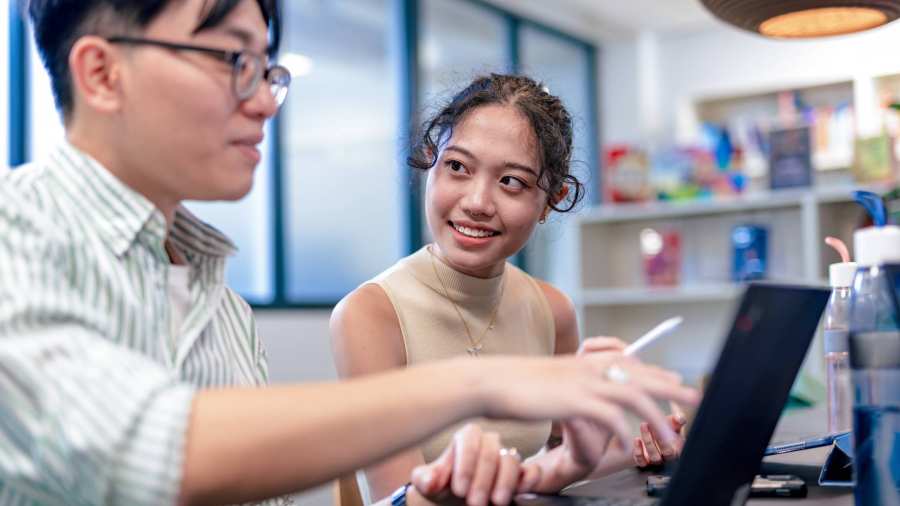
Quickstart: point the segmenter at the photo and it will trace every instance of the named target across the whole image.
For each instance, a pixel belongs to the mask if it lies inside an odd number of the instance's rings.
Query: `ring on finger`
[[[622,385],[629,383],[629,378],[628,374],[625,370],[620,367],[616,365],[612,365],[607,368],[604,375],[608,381]]]
[[[521,460],[521,456],[515,447],[510,447],[506,448],[500,448],[499,453],[500,457],[509,456],[518,459],[516,460]]]

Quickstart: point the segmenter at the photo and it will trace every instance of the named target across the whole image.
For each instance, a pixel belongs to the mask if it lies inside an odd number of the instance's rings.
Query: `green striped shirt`
[[[180,207],[168,237],[191,265],[191,306],[177,335],[172,335],[166,277],[170,264],[164,246],[167,230],[164,216],[148,200],[123,184],[94,160],[65,142],[45,160],[0,176],[0,504],[109,504],[150,505],[173,504],[177,500],[184,456],[185,435],[193,395],[199,388],[263,385],[267,378],[266,360],[249,306],[224,284],[224,261],[235,249],[227,238]]]

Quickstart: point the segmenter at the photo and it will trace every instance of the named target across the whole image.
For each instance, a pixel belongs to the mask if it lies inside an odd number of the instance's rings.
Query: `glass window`
[[[227,284],[243,296],[248,302],[259,305],[273,303],[275,296],[273,283],[274,279],[273,225],[274,221],[271,197],[273,190],[271,159],[271,122],[266,124],[265,141],[260,147],[263,156],[256,170],[253,187],[250,193],[239,202],[190,202],[186,206],[200,218],[220,230],[232,240],[238,249],[237,254],[228,260],[226,270]]]
[[[574,125],[574,146],[573,159],[575,163],[573,167],[578,177],[587,185],[591,184],[589,179],[597,156],[593,153],[592,130],[592,119],[595,112],[591,108],[592,103],[591,96],[594,91],[589,88],[591,82],[589,52],[585,46],[551,33],[525,24],[521,30],[521,71],[542,81],[549,89],[551,93],[560,97],[572,117]]]
[[[292,28],[284,32],[282,61],[294,68],[295,80],[282,112],[282,159],[285,224],[287,301],[291,302],[332,302],[392,264],[405,253],[403,201],[400,193],[403,187],[401,151],[398,141],[400,76],[398,70],[399,41],[391,0],[299,0],[284,3],[286,24]]]
[[[426,0],[421,3],[419,48],[420,74],[421,80],[420,99],[425,109],[433,109],[478,75],[491,72],[506,72],[509,68],[509,60],[507,38],[507,24],[505,18],[493,11],[466,1],[454,0]]]
[[[7,8],[0,7],[0,51],[0,175],[8,169],[9,154],[8,150],[9,142],[9,89],[10,77],[9,70],[10,62],[9,58],[11,50],[9,24],[11,11],[11,7],[7,6]]]
[[[61,117],[55,107],[49,75],[43,65],[34,43],[33,34],[29,28],[27,38],[29,49],[29,73],[30,83],[29,92],[30,96],[28,116],[29,130],[27,160],[32,160],[43,157],[51,151],[64,136],[64,130]]]
[[[592,122],[593,115],[597,112],[592,110],[592,95],[597,91],[591,89],[591,53],[586,46],[548,31],[524,24],[520,31],[521,71],[540,80],[548,87],[550,92],[560,97],[573,119],[574,143],[572,171],[592,194],[596,182],[592,177],[596,161]],[[579,285],[575,266],[577,258],[575,232],[570,225],[572,213],[565,215],[556,214],[544,225],[539,226],[531,244],[528,257],[528,264],[533,274],[555,284],[568,293],[574,293]],[[590,196],[586,196],[583,206],[590,201]]]
[[[419,42],[420,85],[419,98],[424,121],[448,101],[453,95],[464,87],[476,76],[492,72],[506,72],[511,68],[508,47],[508,26],[505,18],[494,11],[466,1],[454,0],[426,0],[421,3],[421,24]],[[424,215],[421,220],[422,239],[426,243],[432,240]],[[422,187],[420,194],[424,196],[424,177],[419,180]]]

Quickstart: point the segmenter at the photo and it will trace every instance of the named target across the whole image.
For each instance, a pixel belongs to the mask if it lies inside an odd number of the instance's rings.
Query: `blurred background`
[[[284,41],[278,58],[295,76],[284,108],[268,126],[265,154],[252,193],[239,203],[189,203],[189,208],[233,238],[241,250],[228,267],[229,283],[256,307],[259,329],[268,346],[273,382],[334,379],[327,325],[331,307],[347,292],[429,241],[421,209],[421,183],[403,163],[414,127],[475,75],[493,71],[530,73],[563,99],[576,121],[575,171],[590,190],[578,212],[552,217],[514,261],[536,276],[557,284],[575,300],[584,335],[617,335],[630,341],[666,316],[683,315],[687,321],[674,335],[648,350],[647,359],[680,370],[690,381],[702,376],[714,357],[742,282],[757,279],[827,284],[829,264],[840,260],[821,240],[829,234],[847,241],[865,219],[850,198],[852,189],[869,188],[894,200],[900,96],[900,25],[892,24],[858,34],[799,41],[770,39],[722,23],[694,0],[284,0]],[[0,89],[0,140],[0,158],[13,168],[45,154],[63,134],[46,76],[31,42],[30,30],[7,0],[0,14]],[[821,342],[816,342],[803,374],[814,400],[823,375]],[[331,491],[325,488],[303,496],[300,503],[327,504]]]

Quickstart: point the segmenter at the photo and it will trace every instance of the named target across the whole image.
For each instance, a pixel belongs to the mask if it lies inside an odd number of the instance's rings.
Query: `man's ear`
[[[121,108],[121,71],[119,54],[108,41],[98,36],[83,36],[76,41],[70,52],[68,61],[72,83],[73,99],[78,101],[87,107],[103,113],[115,112]]]

